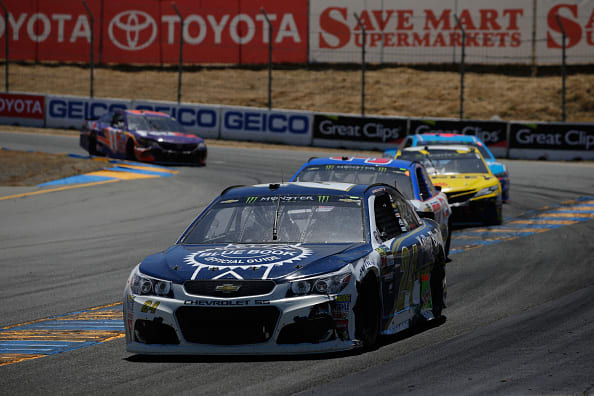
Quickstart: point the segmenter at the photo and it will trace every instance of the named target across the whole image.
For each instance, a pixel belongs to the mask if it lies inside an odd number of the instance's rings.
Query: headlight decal
[[[139,295],[145,295],[147,296],[151,295],[165,297],[172,297],[172,293],[171,282],[150,277],[141,273],[137,267],[131,281],[131,285],[130,285],[132,293]]]
[[[341,291],[345,289],[350,282],[352,277],[352,266],[350,263],[342,269],[334,273],[310,278],[291,281],[289,289],[287,293],[287,297],[303,296],[310,294],[323,294],[327,295],[340,293]]]

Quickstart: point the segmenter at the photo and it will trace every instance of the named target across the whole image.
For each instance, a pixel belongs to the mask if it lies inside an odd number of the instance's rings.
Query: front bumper
[[[353,280],[339,295],[313,295],[285,298],[289,284],[277,284],[269,295],[234,298],[205,297],[187,294],[183,285],[173,285],[174,298],[132,295],[128,286],[125,292],[124,314],[127,348],[129,352],[144,354],[217,355],[284,354],[300,354],[323,353],[350,350],[360,345],[354,338],[355,326],[353,310],[356,288]]]
[[[490,210],[495,206],[501,205],[501,195],[489,197],[461,202],[450,204],[452,211],[452,216],[454,221],[465,219],[466,220],[481,220],[485,213]]]
[[[135,153],[137,160],[145,162],[166,162],[189,163],[204,165],[206,163],[207,153],[207,149],[183,150],[169,150],[153,146],[148,148],[139,147],[135,147]]]

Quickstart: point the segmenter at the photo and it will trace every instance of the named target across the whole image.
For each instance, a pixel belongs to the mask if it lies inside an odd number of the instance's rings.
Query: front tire
[[[486,210],[485,217],[485,224],[488,225],[501,225],[503,222],[502,208],[502,204],[500,202],[499,204],[495,203],[493,205]]]
[[[354,308],[355,314],[355,337],[361,341],[363,348],[368,350],[373,348],[376,344],[378,340],[380,331],[380,327],[381,305],[379,295],[379,289],[377,281],[374,276],[368,275],[361,283],[359,289],[359,293],[356,304]]]
[[[126,145],[126,159],[130,161],[136,161],[136,158],[135,154],[134,149],[135,146],[133,141],[129,139]]]
[[[88,149],[89,155],[97,156],[98,155],[97,148],[97,142],[96,137],[94,134],[90,134],[88,138]]]

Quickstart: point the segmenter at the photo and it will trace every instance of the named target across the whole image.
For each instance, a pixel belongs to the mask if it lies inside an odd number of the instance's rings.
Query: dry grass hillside
[[[458,117],[459,107],[460,75],[456,72],[442,71],[424,71],[403,67],[388,67],[369,71],[366,75],[366,114],[438,117]],[[465,118],[488,119],[497,116],[505,120],[518,120],[553,121],[561,119],[561,78],[557,76],[512,76],[503,74],[468,72],[465,78]],[[359,113],[361,108],[361,74],[359,70],[323,68],[272,71],[272,107],[280,108],[350,113]],[[267,103],[267,70],[228,68],[194,68],[183,72],[182,89],[182,101],[188,102],[266,107]],[[101,97],[163,100],[176,101],[178,73],[175,68],[96,68],[94,74],[94,96]],[[90,72],[88,68],[75,66],[10,64],[10,91],[17,91],[88,96],[90,89]],[[567,121],[594,122],[594,73],[575,73],[567,76]],[[5,71],[0,67],[1,76]]]

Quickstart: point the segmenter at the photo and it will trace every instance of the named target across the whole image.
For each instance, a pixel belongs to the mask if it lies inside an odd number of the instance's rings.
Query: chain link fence
[[[486,119],[557,120],[594,121],[594,65],[582,63],[591,60],[591,54],[573,51],[553,58],[541,57],[543,63],[557,63],[543,66],[535,64],[537,49],[551,40],[546,31],[535,31],[533,35],[517,37],[513,33],[490,34],[476,31],[468,18],[480,21],[480,16],[460,17],[459,29],[452,28],[446,32],[416,33],[405,29],[409,25],[423,26],[426,20],[411,16],[404,20],[396,13],[379,14],[379,21],[404,28],[394,32],[359,29],[349,32],[354,38],[346,48],[322,48],[321,39],[329,47],[337,47],[342,37],[323,29],[308,28],[309,36],[301,38],[301,45],[307,44],[307,57],[300,62],[283,62],[298,50],[289,45],[279,45],[278,34],[291,35],[283,15],[258,8],[246,23],[238,25],[237,34],[241,37],[260,37],[260,42],[241,45],[223,42],[218,44],[217,51],[231,51],[230,61],[218,64],[196,63],[197,51],[202,55],[210,49],[196,44],[202,22],[179,5],[179,10],[169,2],[150,0],[171,13],[162,17],[168,29],[158,38],[180,52],[172,53],[160,46],[159,63],[133,64],[106,62],[105,48],[106,32],[113,27],[102,18],[104,11],[81,0],[76,20],[57,13],[47,18],[62,31],[61,41],[74,40],[79,47],[80,62],[48,61],[43,56],[51,52],[50,42],[38,39],[34,44],[34,60],[10,60],[16,45],[8,38],[25,32],[38,38],[44,34],[44,18],[30,23],[33,17],[11,12],[8,6],[4,11],[4,59],[0,66],[0,75],[5,76],[4,91],[138,99],[298,109],[342,113]],[[215,19],[201,18],[222,29],[228,9],[208,9]],[[303,13],[293,19],[323,19],[324,15]],[[566,39],[557,34],[555,43],[572,44],[573,35]],[[360,15],[362,27],[369,26],[369,13]],[[250,56],[257,53],[264,62],[250,63]],[[492,48],[509,47],[503,55]],[[535,19],[547,21],[547,15],[538,14]],[[592,39],[591,32],[584,32],[584,40]],[[76,25],[68,31],[66,22]],[[367,31],[364,45],[362,31]],[[562,27],[566,19],[558,20]],[[479,41],[488,45],[476,46]],[[566,59],[567,66],[559,66]]]

